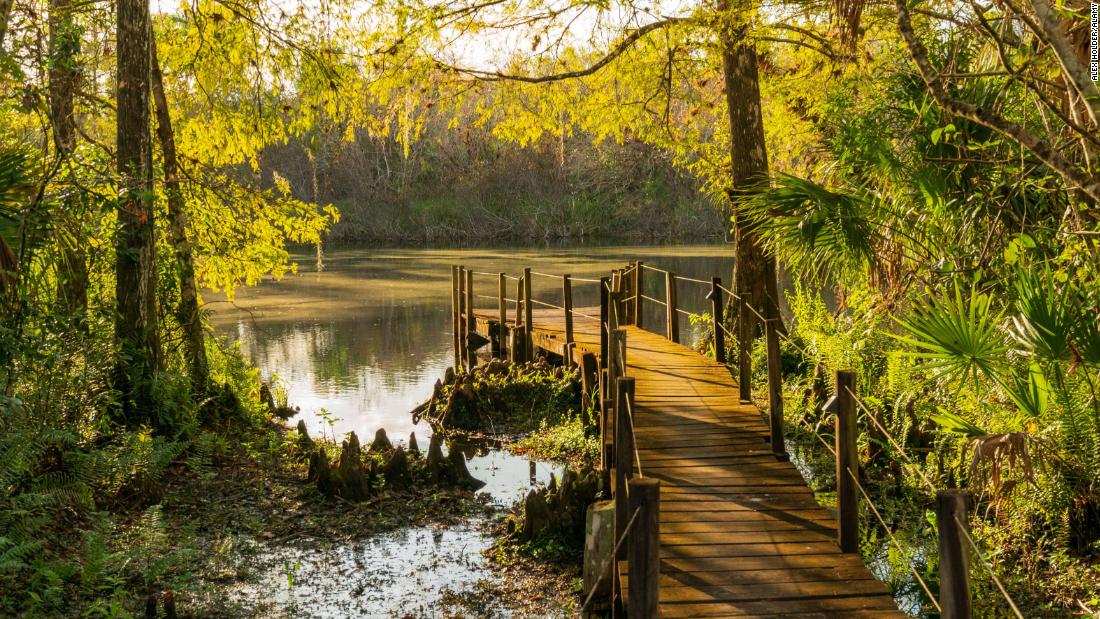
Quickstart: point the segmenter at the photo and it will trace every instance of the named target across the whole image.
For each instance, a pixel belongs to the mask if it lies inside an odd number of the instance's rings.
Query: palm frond
[[[776,176],[771,186],[747,193],[737,199],[737,209],[756,227],[769,250],[798,270],[819,276],[830,275],[841,279],[852,271],[864,272],[874,259],[873,243],[874,229],[869,214],[872,203],[862,195],[834,191],[808,180],[784,174]]]
[[[1070,342],[1077,316],[1071,287],[1058,285],[1049,269],[1033,269],[1019,269],[1014,288],[1016,293],[1015,306],[1018,315],[1013,316],[1011,334],[1026,352],[1044,361],[1065,361],[1070,359],[1072,352]]]
[[[953,295],[946,294],[938,298],[932,296],[915,307],[911,319],[894,319],[909,335],[892,335],[896,339],[917,349],[908,355],[930,361],[928,366],[937,372],[936,378],[967,379],[977,382],[982,376],[998,382],[1002,372],[1008,347],[998,325],[1002,314],[992,312],[990,295],[972,290],[966,297],[956,283]]]

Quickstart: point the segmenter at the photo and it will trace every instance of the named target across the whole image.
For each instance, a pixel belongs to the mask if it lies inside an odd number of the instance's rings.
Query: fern
[[[28,567],[27,561],[31,556],[39,551],[42,546],[41,542],[34,540],[15,541],[6,537],[0,537],[0,573],[18,571]]]

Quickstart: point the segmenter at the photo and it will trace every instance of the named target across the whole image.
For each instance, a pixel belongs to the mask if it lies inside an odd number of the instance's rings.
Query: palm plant
[[[22,209],[26,202],[33,194],[35,188],[31,178],[32,166],[30,155],[22,149],[6,148],[0,150],[0,295],[3,295],[15,285],[18,273],[18,260],[12,248],[18,235]]]
[[[956,286],[954,293],[917,304],[912,316],[897,321],[905,333],[895,337],[913,349],[908,355],[925,363],[933,371],[932,380],[963,381],[982,404],[971,415],[984,411],[987,420],[999,420],[999,432],[982,428],[983,420],[945,411],[931,417],[947,431],[965,435],[974,445],[971,469],[972,483],[979,471],[988,470],[995,498],[1001,491],[1003,477],[1013,468],[1029,482],[1035,482],[1029,449],[1036,449],[1053,473],[1066,484],[1071,496],[1063,522],[1074,522],[1073,514],[1100,504],[1100,403],[1096,386],[1100,381],[1100,357],[1097,353],[1097,315],[1084,285],[1059,275],[1048,265],[1018,266],[1010,298],[997,310],[992,295],[971,292],[967,298]],[[999,410],[993,394],[1002,393],[1015,408],[1014,415]],[[1097,537],[1095,527],[1076,528],[1071,536]]]

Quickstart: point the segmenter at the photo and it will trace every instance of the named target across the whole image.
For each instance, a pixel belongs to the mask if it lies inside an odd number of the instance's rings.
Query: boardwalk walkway
[[[724,366],[658,334],[631,326],[626,328],[628,374],[635,378],[634,432],[641,476],[660,480],[660,615],[664,617],[904,617],[882,583],[862,563],[858,553],[843,553],[837,544],[834,517],[818,505],[797,469],[791,463],[777,460],[768,444],[769,428],[756,406],[740,404],[736,383]],[[560,355],[564,347],[564,316],[557,310],[533,311],[531,335],[534,346]],[[575,359],[585,352],[600,353],[599,309],[578,308],[574,313]],[[497,312],[477,312],[477,330],[488,335],[488,320],[496,320]],[[626,561],[620,564],[620,574],[626,571]]]

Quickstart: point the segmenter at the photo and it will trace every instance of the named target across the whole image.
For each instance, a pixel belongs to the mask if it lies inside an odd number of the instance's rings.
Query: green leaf
[[[1014,240],[1018,244],[1022,247],[1029,249],[1035,249],[1037,245],[1033,238],[1029,235],[1025,233],[1021,233],[1016,236]]]
[[[1032,363],[1025,374],[1014,376],[1012,381],[1001,385],[1020,410],[1033,418],[1039,418],[1047,411],[1048,396],[1050,392],[1050,384],[1038,363]]]
[[[953,413],[945,412],[941,412],[930,416],[931,420],[948,431],[972,437],[984,436],[988,434],[985,430],[969,421]]]
[[[991,311],[991,296],[973,291],[965,298],[957,283],[953,295],[945,295],[939,298],[931,296],[915,305],[912,317],[904,320],[895,318],[896,322],[908,332],[908,336],[890,334],[893,338],[920,350],[908,353],[912,357],[929,360],[928,366],[938,371],[937,378],[968,379],[977,382],[981,375],[996,381],[1002,373],[1008,349],[998,325],[1002,316]]]

